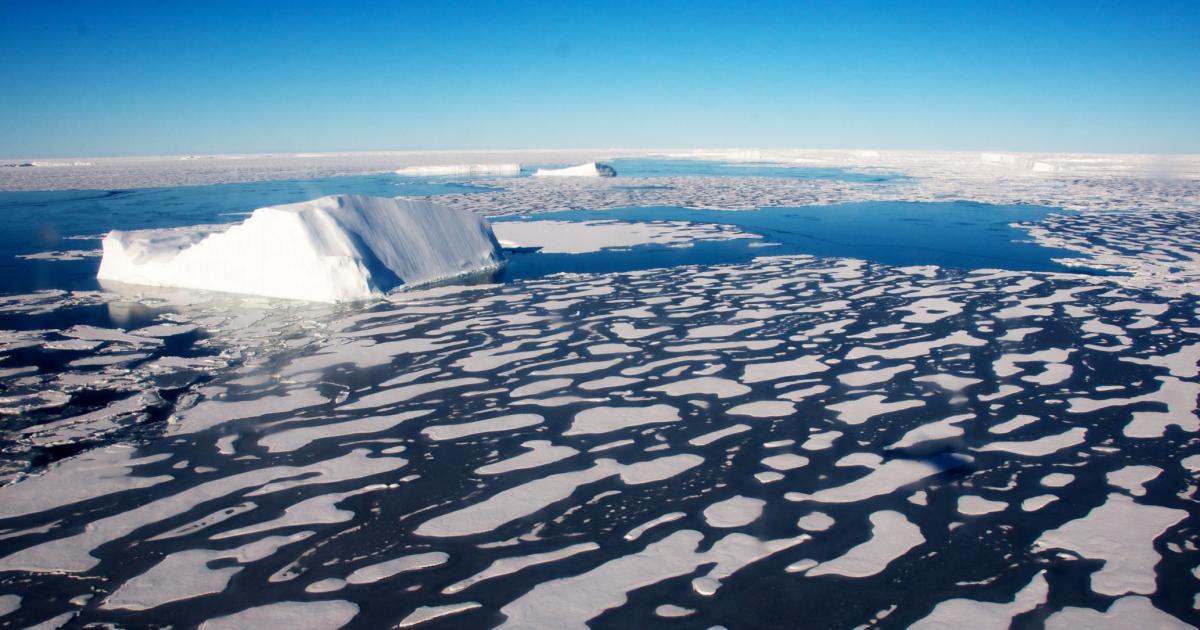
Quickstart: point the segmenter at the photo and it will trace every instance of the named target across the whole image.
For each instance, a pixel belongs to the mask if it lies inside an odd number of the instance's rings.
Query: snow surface
[[[497,163],[495,164],[455,164],[410,166],[397,169],[394,173],[404,176],[430,177],[439,176],[481,176],[485,175],[506,176],[514,176],[520,173],[520,165],[516,163]]]
[[[302,203],[260,208],[242,223],[223,229],[219,227],[110,232],[103,241],[104,254],[97,277],[102,281],[165,287],[177,287],[321,302],[335,302],[371,299],[397,287],[419,285],[495,268],[504,262],[503,253],[487,221],[471,212],[440,207],[426,201],[337,194]]]

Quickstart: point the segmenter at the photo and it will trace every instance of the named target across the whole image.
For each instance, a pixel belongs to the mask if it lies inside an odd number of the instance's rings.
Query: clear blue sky
[[[0,0],[0,157],[30,157],[241,152],[485,148],[649,147],[788,147],[1200,152],[1200,1],[1093,2],[1041,1],[751,2],[662,1],[444,2],[98,1]]]

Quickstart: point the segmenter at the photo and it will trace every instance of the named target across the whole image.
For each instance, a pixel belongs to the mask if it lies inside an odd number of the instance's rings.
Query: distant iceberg
[[[585,164],[565,168],[553,169],[539,169],[533,175],[533,177],[615,177],[617,173],[613,167],[605,164],[592,162]]]
[[[153,286],[178,287],[311,301],[336,302],[370,299],[401,286],[421,285],[496,268],[503,263],[503,252],[486,220],[472,212],[439,206],[426,201],[337,194],[305,202],[257,209],[242,223],[229,226],[202,226],[178,229],[110,232],[103,240],[103,256],[97,277],[101,280]]]
[[[503,163],[499,164],[472,164],[411,166],[398,169],[394,173],[404,176],[424,176],[428,177],[445,176],[481,176],[485,175],[508,176],[515,176],[520,174],[521,165],[514,163]]]

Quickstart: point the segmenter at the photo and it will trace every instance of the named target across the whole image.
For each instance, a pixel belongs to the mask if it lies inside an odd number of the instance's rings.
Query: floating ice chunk
[[[1035,545],[1044,548],[1059,548],[1073,551],[1086,558],[1103,560],[1105,565],[1091,576],[1091,589],[1099,594],[1114,597],[1130,593],[1153,594],[1156,590],[1155,566],[1161,558],[1154,548],[1154,542],[1164,531],[1188,517],[1187,511],[1137,503],[1127,496],[1113,493],[1109,495],[1106,503],[1092,510],[1085,516],[1067,523],[1057,529],[1043,533]]]
[[[794,403],[782,401],[755,401],[733,407],[726,411],[727,415],[746,416],[758,418],[778,418],[791,416],[796,410]]]
[[[686,513],[682,512],[672,512],[655,518],[649,521],[635,527],[625,534],[624,538],[628,541],[633,541],[638,539],[647,531],[657,526],[678,520],[686,517]]]
[[[300,428],[284,430],[264,436],[258,443],[272,453],[294,451],[316,440],[353,435],[379,433],[390,429],[408,420],[424,416],[434,412],[431,410],[415,410],[398,414],[372,417],[340,422],[331,422]]]
[[[1087,433],[1087,429],[1080,427],[1076,427],[1059,434],[1046,436],[1034,440],[1024,441],[993,442],[977,448],[976,450],[982,452],[1004,452],[1033,457],[1041,457],[1083,443]]]
[[[707,524],[712,527],[719,528],[727,528],[740,527],[750,524],[759,518],[765,505],[765,500],[736,496],[711,505],[702,512]]]
[[[509,557],[498,559],[478,573],[443,589],[442,593],[448,595],[457,593],[470,587],[477,583],[488,580],[513,574],[529,567],[559,561],[583,553],[598,550],[600,545],[591,542],[572,545],[553,551],[523,556]],[[627,535],[626,540],[632,540]]]
[[[416,609],[402,620],[396,627],[401,628],[406,628],[444,617],[479,608],[481,604],[477,602],[471,601],[435,606],[423,606]]]
[[[904,486],[941,472],[946,467],[961,465],[963,461],[960,456],[939,458],[936,463],[930,461],[895,459],[880,464],[878,456],[866,453],[859,453],[846,456],[838,462],[838,466],[865,465],[874,469],[868,475],[841,486],[823,489],[812,494],[790,492],[785,495],[786,499],[792,501],[810,501],[830,503],[851,503],[890,493]]]
[[[731,534],[717,541],[706,551],[696,551],[704,535],[692,529],[676,532],[636,553],[609,561],[585,573],[542,583],[512,602],[504,606],[501,611],[507,618],[501,628],[554,628],[558,630],[587,630],[587,621],[610,609],[624,605],[628,592],[668,579],[689,574],[702,564],[715,562],[716,566],[707,576],[693,581],[693,587],[702,595],[711,595],[720,584],[719,580],[750,564],[779,551],[793,547],[808,538],[804,537],[764,541],[739,533]]]
[[[794,360],[765,363],[755,363],[746,365],[743,377],[739,380],[746,383],[756,383],[823,372],[830,368],[815,357],[807,356]]]
[[[538,169],[533,175],[533,177],[615,177],[617,173],[610,165],[592,162],[571,167],[552,169]]]
[[[403,176],[428,177],[457,176],[515,176],[520,174],[521,168],[518,163],[485,163],[479,164],[424,165],[403,167],[396,170],[395,174]]]
[[[487,433],[491,433],[503,431],[507,432],[540,424],[544,421],[544,417],[536,414],[512,414],[470,422],[448,425],[438,425],[430,426],[422,430],[422,434],[435,441],[440,441],[456,439]]]
[[[797,526],[804,530],[818,532],[827,530],[835,524],[835,519],[822,512],[811,512],[798,520]]]
[[[670,247],[690,246],[694,241],[719,241],[735,239],[756,239],[760,237],[729,226],[716,224],[702,224],[678,221],[628,222],[607,220],[587,221],[534,220],[530,221],[498,221],[492,225],[496,237],[503,246],[511,248],[538,248],[542,254],[576,254],[591,253],[608,249],[627,248],[644,245],[658,245]]]
[[[654,614],[659,617],[666,618],[676,618],[685,617],[695,613],[695,609],[685,608],[670,604],[664,604],[655,608]]]
[[[500,474],[517,470],[522,470],[547,465],[570,457],[578,453],[576,449],[565,446],[553,445],[547,440],[532,440],[522,443],[523,447],[530,449],[528,452],[506,459],[482,466],[475,470],[475,474],[486,475]]]
[[[80,572],[90,570],[100,561],[89,553],[101,545],[121,538],[143,526],[186,513],[200,503],[257,485],[265,484],[245,496],[256,496],[303,486],[357,479],[398,469],[406,465],[406,460],[392,457],[367,457],[369,451],[357,449],[342,456],[299,467],[281,466],[251,470],[198,484],[179,492],[90,523],[88,528],[69,537],[50,540],[0,558],[0,570],[21,570],[37,572]]]
[[[969,627],[975,630],[1008,630],[1013,617],[1032,610],[1046,601],[1049,588],[1043,572],[1039,572],[1025,587],[1018,591],[1011,602],[1004,603],[979,601],[968,599],[953,599],[940,602],[929,615],[910,626],[910,630],[956,630]],[[1092,627],[1086,624],[1076,627]]]
[[[299,525],[340,523],[352,520],[355,514],[352,510],[339,509],[336,505],[347,498],[370,492],[382,490],[388,486],[382,484],[374,484],[350,491],[320,495],[303,500],[288,507],[280,517],[272,520],[218,533],[210,538],[217,540]]]
[[[758,328],[762,326],[762,322],[755,322],[737,325],[721,324],[702,326],[688,329],[687,338],[703,339],[712,338],[726,338],[737,334],[744,331]]]
[[[304,388],[291,390],[282,395],[260,396],[254,399],[237,401],[206,400],[177,414],[174,418],[169,433],[176,435],[191,434],[200,432],[220,424],[231,421],[299,410],[329,402],[314,389]]]
[[[876,356],[889,359],[908,359],[927,355],[933,350],[947,347],[960,346],[977,347],[986,345],[987,341],[973,337],[966,332],[960,330],[952,333],[945,338],[929,341],[914,342],[889,348],[878,348],[862,346],[853,348],[845,357],[849,360],[854,360],[866,357]]]
[[[171,475],[137,476],[131,474],[138,466],[169,459],[169,454],[135,457],[135,448],[123,445],[115,445],[93,450],[53,464],[46,472],[0,488],[0,519],[28,515],[127,490],[146,488],[173,480]]]
[[[1143,465],[1134,465],[1125,467],[1107,474],[1108,483],[1126,490],[1133,496],[1142,496],[1146,494],[1144,485],[1159,476],[1163,471],[1158,467]]]
[[[245,222],[227,228],[213,227],[202,230],[154,230],[110,233],[103,241],[104,255],[97,278],[139,285],[178,287],[322,302],[352,301],[373,298],[399,286],[412,286],[495,268],[503,262],[503,253],[486,220],[472,212],[441,207],[426,201],[343,195],[335,195],[301,203],[257,209]]]
[[[402,573],[419,570],[441,565],[447,562],[449,558],[448,554],[441,552],[428,552],[419,554],[410,555],[360,568],[351,573],[346,579],[347,583],[357,585],[378,582]]]
[[[1154,607],[1148,598],[1137,596],[1127,596],[1117,600],[1103,613],[1089,609],[1076,607],[1067,607],[1049,617],[1046,622],[1046,630],[1073,630],[1086,627],[1090,630],[1127,630],[1133,628],[1164,630],[1187,630],[1192,626]]]
[[[463,536],[489,532],[507,523],[532,514],[556,502],[570,497],[580,486],[618,475],[625,484],[635,485],[664,480],[702,463],[704,459],[696,455],[682,454],[625,465],[609,459],[597,460],[594,466],[586,469],[546,476],[500,492],[482,501],[430,519],[416,528],[415,533],[420,536],[443,537]]]
[[[874,394],[827,406],[827,409],[837,412],[839,421],[852,425],[859,425],[874,417],[907,409],[924,406],[925,402],[921,400],[902,400],[894,402],[885,402],[886,395]]]
[[[805,450],[815,451],[824,450],[831,448],[833,444],[844,433],[837,431],[825,431],[812,434],[801,444],[801,448]]]
[[[810,461],[806,457],[792,453],[783,453],[763,458],[762,464],[776,471],[784,471],[796,469],[807,465]]]
[[[690,439],[688,443],[694,446],[705,446],[723,438],[750,430],[750,426],[743,424],[737,424],[707,433]]]
[[[1132,357],[1121,357],[1121,361],[1137,364],[1158,366],[1167,368],[1170,375],[1185,378],[1194,378],[1200,374],[1200,342],[1181,347],[1177,352],[1165,355],[1142,358]]]
[[[980,383],[980,379],[965,377],[944,373],[913,378],[913,380],[919,382],[928,382],[933,383],[946,390],[954,392],[961,391],[970,386]]]
[[[968,516],[977,516],[1002,511],[1008,507],[1008,504],[1000,501],[993,501],[977,496],[962,496],[958,498],[957,507],[957,511],[961,514]]]
[[[305,592],[316,594],[334,592],[341,590],[346,587],[346,582],[338,578],[327,578],[311,583],[305,588]]]
[[[644,407],[617,407],[601,406],[583,410],[576,415],[570,427],[564,434],[568,436],[603,433],[607,433],[628,427],[649,424],[657,424],[674,422],[680,419],[678,411],[675,407],[664,404],[657,404]]]
[[[200,630],[245,630],[253,628],[304,628],[314,630],[335,630],[349,623],[359,612],[359,607],[353,603],[341,600],[332,601],[290,602],[280,602],[252,608],[229,615],[208,620],[200,625]]]
[[[1160,376],[1155,379],[1163,383],[1158,391],[1129,398],[1094,399],[1086,398],[1072,398],[1068,400],[1068,413],[1087,413],[1114,406],[1123,406],[1143,402],[1154,402],[1166,405],[1167,411],[1143,411],[1133,412],[1131,422],[1124,428],[1124,434],[1129,437],[1140,438],[1154,438],[1162,436],[1170,425],[1175,425],[1187,432],[1195,432],[1200,430],[1200,418],[1196,416],[1197,398],[1200,394],[1200,384],[1184,381],[1172,376]]]
[[[7,615],[19,609],[22,598],[17,595],[0,595],[0,617]]]
[[[872,524],[872,537],[865,542],[851,549],[841,556],[822,563],[807,572],[806,576],[813,577],[823,575],[837,575],[855,578],[868,577],[883,571],[890,563],[925,541],[920,529],[899,512],[891,511],[878,511],[869,516]]]
[[[1029,424],[1037,421],[1038,417],[1024,414],[1016,416],[1012,419],[992,426],[988,428],[989,432],[995,434],[1007,434]]]
[[[910,364],[901,364],[901,365],[873,370],[864,370],[842,374],[837,377],[839,381],[848,386],[853,387],[862,387],[890,381],[898,374],[913,370],[914,366]]]
[[[894,449],[908,448],[928,441],[939,440],[957,437],[963,435],[964,431],[958,424],[975,417],[973,413],[955,415],[942,420],[922,425],[907,432],[898,440],[887,448]]]
[[[1057,472],[1045,475],[1040,481],[1040,484],[1046,487],[1057,488],[1064,487],[1074,481],[1075,477],[1073,474]]]
[[[1036,511],[1059,499],[1054,495],[1039,495],[1037,496],[1031,497],[1022,501],[1021,505],[1021,509],[1026,512],[1031,512]]]
[[[169,603],[221,592],[226,588],[232,576],[242,571],[241,567],[208,568],[208,562],[220,559],[236,559],[242,562],[249,562],[268,557],[284,545],[309,537],[313,532],[302,532],[285,537],[269,537],[232,550],[222,551],[198,550],[186,550],[168,555],[144,573],[133,578],[121,585],[100,607],[108,609],[146,610]]]

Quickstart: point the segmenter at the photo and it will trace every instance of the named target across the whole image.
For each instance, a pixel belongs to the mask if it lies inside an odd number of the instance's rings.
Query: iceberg
[[[487,221],[473,212],[443,207],[427,201],[348,195],[335,195],[299,203],[257,209],[243,223],[226,226],[199,226],[175,229],[110,232],[102,241],[103,256],[97,276],[99,280],[141,285],[187,288],[321,302],[342,302],[376,298],[393,289],[421,285],[495,269],[504,263],[504,254]]]
[[[396,175],[407,176],[431,177],[444,176],[481,176],[485,175],[506,176],[515,176],[520,174],[520,165],[516,163],[501,163],[499,164],[461,164],[439,165],[427,165],[403,167],[395,171]]]
[[[533,175],[533,177],[615,177],[616,173],[615,169],[609,165],[593,162],[585,164],[564,168],[552,169],[539,169]]]

